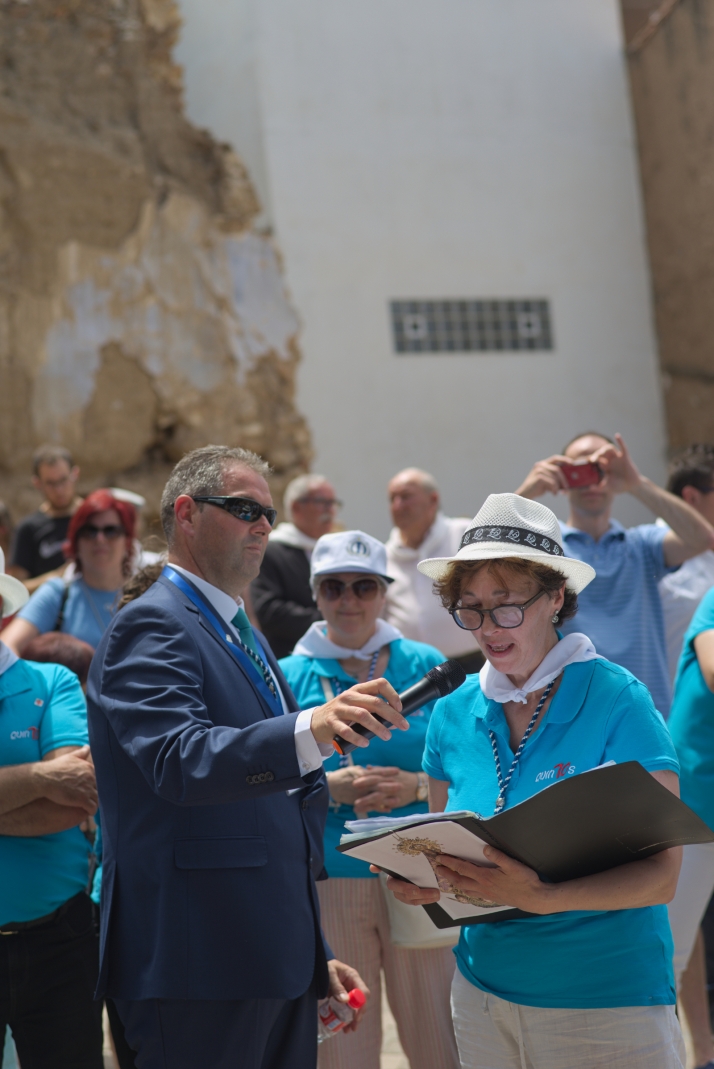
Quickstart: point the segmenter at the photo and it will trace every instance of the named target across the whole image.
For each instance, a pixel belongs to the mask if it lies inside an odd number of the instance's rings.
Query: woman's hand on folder
[[[408,905],[419,906],[438,902],[442,893],[434,888],[421,888],[407,881],[403,881],[388,875],[387,882],[387,887],[395,896],[399,900]],[[370,864],[370,871],[377,874],[382,870],[375,866]]]
[[[490,863],[489,868],[447,855],[440,855],[436,860],[435,873],[440,886],[445,891],[458,890],[470,896],[500,903],[532,913],[548,913],[554,908],[547,898],[549,885],[543,884],[535,871],[492,847],[484,846],[484,859]]]

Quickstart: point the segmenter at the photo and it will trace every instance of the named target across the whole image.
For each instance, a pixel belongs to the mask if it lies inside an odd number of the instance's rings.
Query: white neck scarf
[[[302,549],[310,558],[316,543],[316,539],[311,538],[298,529],[294,523],[283,521],[274,530],[270,532],[269,540]]]
[[[532,674],[522,688],[515,687],[508,677],[487,661],[479,673],[481,690],[485,697],[502,704],[511,701],[527,704],[528,694],[543,688],[556,678],[566,666],[572,663],[587,661],[599,657],[589,637],[581,633],[571,633],[558,642],[549,652]]]
[[[12,651],[0,640],[0,675],[2,675],[18,661],[18,656]]]
[[[293,651],[295,655],[301,655],[313,658],[342,660],[354,657],[361,660],[369,660],[371,656],[383,646],[404,636],[399,630],[380,618],[376,624],[376,630],[361,649],[352,649],[340,646],[330,641],[327,636],[327,628],[324,621],[318,621],[312,624],[306,633],[299,641]]]

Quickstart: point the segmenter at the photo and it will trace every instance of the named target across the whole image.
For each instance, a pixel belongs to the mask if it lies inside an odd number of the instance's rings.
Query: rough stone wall
[[[117,482],[147,495],[153,513],[167,472],[186,450],[211,441],[246,446],[262,454],[275,468],[275,492],[310,463],[310,435],[294,404],[297,320],[285,293],[278,256],[269,239],[250,228],[259,206],[245,170],[233,152],[187,122],[182,113],[180,69],[171,60],[180,20],[173,0],[0,0],[0,492],[18,516],[35,502],[27,487],[30,454],[41,441],[62,442],[76,453],[86,487]]]
[[[670,446],[675,450],[695,441],[714,441],[714,0],[669,0],[661,5],[662,18],[629,49],[629,66],[638,137],[661,363],[663,368]]]

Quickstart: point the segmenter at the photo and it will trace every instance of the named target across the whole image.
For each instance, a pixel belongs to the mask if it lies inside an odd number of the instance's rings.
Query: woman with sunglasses
[[[379,1069],[381,1044],[380,971],[384,970],[389,1001],[412,1069],[456,1069],[458,1061],[449,1008],[449,991],[454,969],[453,955],[442,934],[434,928],[432,946],[426,949],[406,949],[392,944],[384,889],[365,863],[336,852],[345,821],[370,812],[399,816],[426,811],[426,776],[421,769],[424,741],[432,705],[410,716],[408,732],[394,732],[390,742],[372,738],[368,748],[357,748],[345,759],[336,754],[324,762],[331,799],[325,834],[325,864],[330,880],[318,883],[324,932],[337,957],[347,954],[373,993],[359,1030],[320,1046],[319,1069]],[[403,638],[398,630],[381,619],[388,583],[385,545],[359,530],[323,535],[314,547],[311,563],[311,586],[324,619],[313,624],[297,645],[293,654],[279,662],[301,708],[311,708],[367,679],[386,678],[398,693],[420,680],[428,670],[445,660],[436,648]]]
[[[72,517],[64,547],[65,556],[74,563],[74,573],[69,581],[64,578],[51,578],[34,593],[27,604],[3,632],[3,641],[20,656],[35,636],[53,631],[60,631],[71,635],[96,648],[114,613],[124,583],[131,573],[135,547],[136,510],[132,504],[117,498],[108,490],[100,489],[89,494]]]
[[[471,810],[489,817],[529,798],[563,776],[578,775],[604,763],[637,761],[669,790],[678,795],[678,762],[669,734],[644,685],[623,668],[598,656],[587,636],[575,632],[562,639],[556,627],[577,612],[577,594],[596,576],[589,564],[564,556],[558,520],[547,507],[513,494],[491,495],[465,533],[456,556],[421,561],[418,569],[436,581],[436,589],[459,627],[472,632],[487,661],[482,671],[437,704],[429,725],[424,759],[432,811]],[[531,917],[463,927],[456,953],[458,967],[451,992],[454,1023],[462,1069],[515,1069],[516,1065],[533,1069],[684,1069],[684,1045],[674,1010],[673,946],[665,904],[674,897],[682,852],[678,847],[598,874],[557,884],[542,883],[534,870],[487,846],[488,868],[442,855],[436,871],[440,886],[531,913]],[[388,885],[401,901],[417,905],[438,901],[440,892],[389,878]]]

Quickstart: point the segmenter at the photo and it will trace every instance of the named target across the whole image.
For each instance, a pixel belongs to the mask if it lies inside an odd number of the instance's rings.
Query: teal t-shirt
[[[553,915],[462,927],[456,953],[459,970],[474,986],[514,1003],[541,1007],[596,1008],[674,1004],[675,992],[672,962],[673,944],[665,905],[615,911],[572,911]],[[542,722],[526,744],[506,795],[506,809],[530,797],[559,779],[584,772],[606,762],[639,761],[647,771],[668,770],[678,772],[678,762],[668,731],[645,686],[625,669],[601,658],[566,666],[559,687]],[[423,767],[432,778],[449,782],[447,810],[469,810],[492,816],[499,786],[488,728],[495,733],[504,775],[514,759],[502,705],[483,697],[478,676],[470,676],[459,690],[437,702],[428,729]]]
[[[7,766],[39,761],[49,752],[64,746],[82,746],[88,742],[86,706],[83,692],[75,674],[60,665],[19,661],[0,676],[0,766]],[[58,833],[34,837],[0,836],[0,924],[29,921],[49,914],[86,887],[88,876],[89,844],[78,827]]]
[[[370,740],[369,747],[355,749],[351,755],[355,764],[366,765],[396,766],[405,771],[416,772],[422,770],[422,759],[427,728],[434,702],[408,716],[409,726],[408,732],[394,731],[389,742],[376,738]],[[338,685],[343,691],[356,684],[356,680],[345,673],[337,660],[311,658],[300,655],[290,655],[279,662],[289,684],[301,708],[305,709],[324,704],[326,697],[319,677],[325,677],[332,681],[333,692],[337,693]],[[390,644],[390,657],[384,676],[399,693],[415,683],[430,669],[444,661],[443,655],[434,647],[408,639],[397,639]],[[373,876],[367,863],[340,853],[337,849],[346,820],[355,819],[355,811],[351,806],[330,804],[325,831],[325,866],[330,877],[346,877],[363,878]],[[429,811],[427,802],[417,802],[392,810],[392,815],[399,816]],[[340,757],[336,754],[323,763],[326,773],[340,768]]]
[[[676,675],[674,697],[668,726],[677,752],[681,768],[680,778],[682,799],[714,830],[714,695],[707,686],[701,671],[694,648],[694,641],[701,632],[714,629],[714,587],[701,600],[686,633]]]

